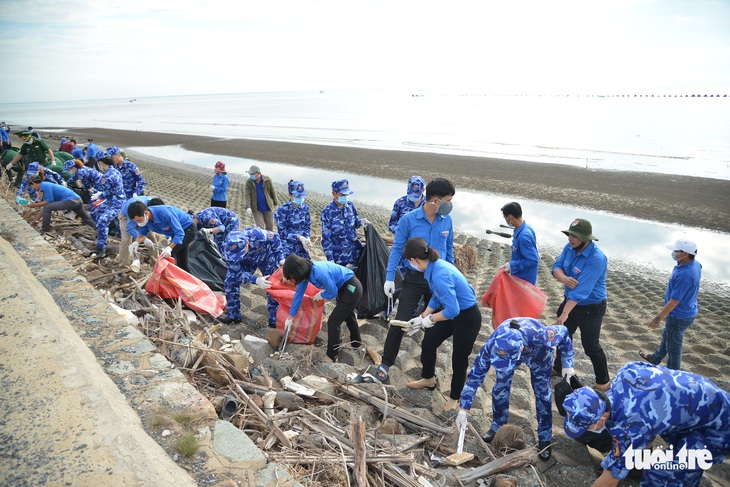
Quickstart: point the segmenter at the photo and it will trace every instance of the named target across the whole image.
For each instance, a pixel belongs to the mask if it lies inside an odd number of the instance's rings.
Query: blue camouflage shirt
[[[309,205],[305,202],[298,206],[290,200],[278,207],[273,216],[277,225],[278,232],[286,249],[286,253],[293,253],[295,248],[303,246],[298,240],[297,236],[303,236],[310,239],[311,233],[311,218]]]
[[[417,209],[403,216],[398,225],[388,262],[386,280],[394,282],[396,270],[401,260],[403,248],[409,238],[420,237],[424,239],[430,247],[438,251],[440,258],[452,264],[454,263],[453,240],[453,223],[450,215],[436,215],[433,224],[427,219],[422,206]],[[407,269],[414,270],[406,260],[405,264]]]
[[[388,226],[391,233],[395,234],[400,220],[405,214],[409,213],[422,205],[426,197],[422,197],[420,201],[416,203],[412,202],[408,199],[408,195],[405,195],[396,200],[394,204]]]
[[[239,230],[239,216],[234,212],[225,208],[215,207],[209,207],[195,214],[195,218],[199,221],[198,228],[217,228],[224,234],[234,231]]]
[[[102,194],[100,199],[106,199],[106,204],[118,206],[120,209],[126,198],[121,175],[115,167],[110,166],[102,176],[99,189],[97,188]]]
[[[311,273],[308,279],[297,284],[295,293],[290,311],[290,316],[295,316],[299,310],[304,295],[307,287],[310,282],[316,287],[322,290],[322,297],[326,299],[332,299],[337,296],[340,288],[354,276],[353,271],[343,266],[327,261],[318,261],[312,263]]]
[[[581,306],[600,303],[607,298],[606,281],[607,259],[604,253],[591,241],[579,254],[567,243],[551,269],[561,268],[566,276],[576,279],[578,283],[574,289],[564,286],[564,293],[567,299],[575,301]]]
[[[77,168],[76,173],[68,179],[68,184],[72,185],[77,181],[81,181],[82,189],[89,191],[93,189],[100,190],[101,184],[102,174],[98,171],[92,168],[86,167],[80,167],[82,168]]]
[[[134,194],[143,195],[146,184],[144,178],[143,178],[139,169],[135,164],[130,161],[125,159],[121,166],[115,166],[121,174],[123,182],[124,191],[127,198],[131,198]]]
[[[322,210],[321,218],[322,228],[322,246],[327,260],[338,262],[336,257],[341,254],[348,254],[354,247],[358,247],[358,253],[361,246],[357,236],[356,229],[361,227],[362,223],[357,211],[353,203],[349,201],[341,208],[336,202],[332,201]]]
[[[223,256],[226,262],[229,274],[240,273],[242,281],[255,285],[257,277],[253,274],[242,269],[255,269],[263,266],[267,258],[274,257],[276,264],[285,258],[281,246],[281,241],[278,234],[258,227],[248,227],[242,230],[231,232],[226,239]],[[248,249],[245,248],[248,242]]]
[[[523,347],[519,360],[515,361],[511,370],[501,370],[499,375],[504,380],[510,380],[517,367],[523,363],[533,363],[538,364],[550,359],[556,347],[561,350],[562,367],[567,368],[573,367],[574,350],[567,327],[563,325],[545,326],[539,319],[519,317],[504,321],[499,327],[509,327],[512,319],[518,320],[521,328],[517,330],[521,335]],[[470,409],[477,390],[483,382],[492,364],[492,358],[495,347],[495,341],[496,333],[492,333],[484,346],[480,351],[474,361],[461,394],[460,408]],[[550,366],[548,365],[546,373],[550,374]]]
[[[534,230],[525,221],[524,223],[514,230],[513,235],[512,249],[510,261],[510,272],[514,277],[518,277],[531,283],[536,284],[538,273],[539,258]]]

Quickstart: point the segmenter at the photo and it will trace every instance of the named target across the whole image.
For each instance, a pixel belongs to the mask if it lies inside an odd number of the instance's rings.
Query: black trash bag
[[[224,291],[224,283],[227,271],[227,267],[223,259],[220,254],[216,244],[210,240],[204,232],[198,231],[193,241],[189,244],[188,251],[188,261],[189,273],[206,283],[211,290],[216,291]]]
[[[560,415],[564,417],[567,415],[563,405],[565,398],[575,390],[583,387],[583,385],[577,376],[573,375],[569,382],[564,379],[554,386],[554,397],[555,403]]]
[[[387,307],[388,300],[383,290],[390,253],[390,249],[372,225],[367,225],[365,229],[366,244],[360,255],[355,275],[363,286],[363,295],[357,307],[358,314],[370,318],[377,315]],[[398,270],[395,277],[396,288],[400,289],[402,282],[402,273]]]

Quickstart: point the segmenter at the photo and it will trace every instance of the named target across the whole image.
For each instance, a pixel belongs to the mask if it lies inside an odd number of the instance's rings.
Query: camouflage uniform
[[[121,175],[113,166],[110,166],[102,176],[100,186],[97,190],[102,193],[98,200],[105,200],[97,206],[94,217],[97,227],[97,238],[96,247],[104,250],[107,246],[110,225],[114,222],[116,222],[122,206],[126,200]]]
[[[230,232],[224,243],[224,256],[227,266],[227,272],[224,284],[227,303],[226,316],[234,320],[241,320],[240,285],[245,282],[255,284],[257,278],[253,274],[258,267],[264,277],[272,274],[279,266],[279,262],[284,259],[279,234],[256,227],[248,227],[242,230]],[[267,305],[269,316],[269,324],[276,323],[276,312],[279,304],[269,295]]]
[[[645,449],[655,436],[660,436],[673,448],[675,463],[680,450],[707,449],[712,453],[712,463],[720,463],[730,451],[730,395],[709,380],[696,374],[674,370],[642,362],[630,362],[619,370],[606,394],[610,402],[610,413],[605,425],[613,437],[613,449],[600,464],[616,479],[624,479],[629,473],[624,455],[630,446],[634,451]],[[604,401],[600,399],[592,389],[584,387],[567,396],[564,404],[567,414],[565,421],[565,432],[575,439],[584,434],[588,427],[596,423],[607,409]],[[644,469],[641,486],[664,486],[671,485],[698,486],[704,470],[697,469]]]
[[[311,219],[309,207],[307,203],[303,203],[297,207],[294,203],[290,200],[279,207],[274,213],[274,217],[281,240],[283,251],[285,255],[295,254],[305,258],[310,258],[310,254],[304,247],[298,237],[302,236],[309,239],[311,235]]]
[[[561,350],[563,367],[573,367],[573,346],[566,326],[546,326],[535,318],[513,318],[521,324],[519,329],[510,328],[511,319],[503,322],[492,334],[475,359],[462,392],[460,406],[464,409],[470,409],[476,391],[482,384],[491,365],[495,368],[496,381],[492,391],[493,422],[491,429],[495,431],[508,422],[510,392],[514,371],[523,362],[530,368],[532,388],[535,394],[539,441],[549,441],[552,437],[552,417],[551,400],[552,394],[550,378],[555,346]]]
[[[239,217],[235,212],[219,207],[210,207],[195,214],[195,217],[198,221],[197,229],[208,228],[218,228],[221,233],[212,233],[214,240],[222,257],[224,254],[224,243],[226,238],[231,232],[239,230]]]
[[[27,171],[15,196],[20,197],[27,191],[31,201],[35,201],[38,196],[36,191],[30,186]],[[47,168],[44,168],[45,180],[46,181],[61,185],[64,182],[62,177],[57,173]],[[28,166],[31,167],[32,163]]]
[[[362,226],[361,220],[353,203],[349,201],[340,208],[336,202],[332,201],[323,209],[321,216],[322,226],[322,246],[327,259],[343,266],[351,264],[356,266],[363,246],[357,236],[356,229]]]
[[[132,198],[135,194],[138,196],[143,196],[146,183],[140,172],[139,168],[133,163],[125,158],[123,163],[119,166],[115,165],[115,167],[120,173],[122,178],[124,191],[126,199]],[[110,157],[119,154],[123,156],[122,152],[117,146],[112,146],[105,149],[103,156]],[[100,159],[104,157],[97,157]]]

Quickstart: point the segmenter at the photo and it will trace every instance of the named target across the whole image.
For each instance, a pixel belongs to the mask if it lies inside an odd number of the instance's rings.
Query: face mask
[[[256,179],[256,175],[254,174],[250,174],[249,176],[250,180],[255,181]]]
[[[443,200],[439,206],[438,206],[437,210],[437,214],[444,216],[449,214],[452,210],[454,205],[450,202],[443,202]]]
[[[301,205],[303,202],[304,201],[304,197],[301,197],[297,198],[293,198],[293,203],[297,205]]]
[[[408,196],[408,200],[413,203],[414,203],[421,199],[421,195],[417,195],[415,196]]]
[[[587,431],[594,434],[599,434],[606,430],[605,423],[604,426],[601,428],[597,430],[593,430],[589,429]]]
[[[337,200],[338,203],[343,205],[347,203],[348,201],[348,196],[339,196]]]
[[[30,145],[33,143],[33,139],[31,138],[29,139],[26,141],[25,140],[25,144]]]
[[[136,224],[140,227],[142,227],[146,226],[149,220],[149,219],[146,213],[144,216],[144,221],[140,223],[138,223]]]
[[[675,250],[676,251],[672,251],[671,255],[672,259],[678,262],[679,262],[678,252]]]

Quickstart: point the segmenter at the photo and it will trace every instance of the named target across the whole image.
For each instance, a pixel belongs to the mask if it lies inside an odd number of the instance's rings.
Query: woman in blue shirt
[[[290,315],[286,321],[286,328],[290,329],[301,304],[307,286],[310,282],[321,291],[312,298],[316,300],[337,298],[335,309],[331,313],[327,321],[328,333],[327,356],[334,362],[337,358],[340,344],[340,326],[343,320],[349,329],[352,347],[358,349],[361,345],[361,337],[357,320],[354,311],[357,304],[360,300],[363,292],[361,283],[350,269],[329,261],[322,261],[314,262],[292,253],[286,258],[282,270],[285,280],[296,282],[296,290],[290,311]]]
[[[423,238],[417,237],[407,240],[403,250],[403,256],[411,266],[424,274],[432,294],[427,307],[421,316],[409,320],[412,328],[426,330],[421,346],[422,380],[408,382],[407,386],[416,389],[434,389],[437,383],[435,375],[436,353],[439,346],[453,334],[452,373],[450,394],[444,410],[448,410],[457,407],[466,378],[468,361],[482,323],[481,313],[478,307],[474,289],[455,266],[439,258],[438,252],[429,246]]]
[[[211,187],[212,194],[211,199],[211,207],[216,207],[227,208],[227,192],[230,182],[226,172],[225,162],[219,161],[215,164],[214,169],[215,173]]]

